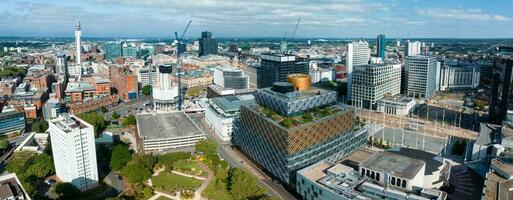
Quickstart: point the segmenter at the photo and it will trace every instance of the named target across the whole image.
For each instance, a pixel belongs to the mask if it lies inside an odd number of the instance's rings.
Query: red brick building
[[[128,67],[122,66],[111,65],[109,68],[109,77],[111,81],[111,85],[116,91],[119,96],[124,100],[128,100],[137,98],[138,94],[138,86],[137,77],[133,72],[128,69]]]

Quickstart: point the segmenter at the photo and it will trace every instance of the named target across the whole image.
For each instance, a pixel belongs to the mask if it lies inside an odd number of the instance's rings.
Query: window
[[[398,178],[396,182],[396,186],[400,187],[401,185],[401,179]]]
[[[395,185],[395,181],[396,181],[394,176],[393,178],[392,176],[391,183],[393,185]]]
[[[369,177],[370,175],[370,171],[368,170],[366,170],[366,176]]]
[[[379,181],[380,181],[380,173],[376,173],[376,180]]]
[[[402,180],[402,187],[405,188],[406,188],[406,181],[404,180]]]
[[[361,169],[361,175],[364,176],[365,176],[365,169]]]
[[[372,170],[370,178],[371,177],[373,180],[375,177],[375,172],[373,171]]]

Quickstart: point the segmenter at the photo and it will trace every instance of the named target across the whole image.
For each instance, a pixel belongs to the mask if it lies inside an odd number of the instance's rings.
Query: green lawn
[[[170,199],[164,196],[160,196],[160,197],[156,199],[158,200],[170,200]]]
[[[157,176],[152,178],[153,185],[155,190],[166,192],[173,192],[179,190],[186,189],[190,189],[194,190],[200,186],[201,186],[202,182],[202,181],[191,178],[178,175],[168,172],[162,172]]]
[[[203,171],[200,164],[195,160],[187,160],[183,159],[185,160],[179,160],[173,163],[173,166],[174,170],[185,173],[193,175],[202,176],[206,177],[208,174],[207,172]]]

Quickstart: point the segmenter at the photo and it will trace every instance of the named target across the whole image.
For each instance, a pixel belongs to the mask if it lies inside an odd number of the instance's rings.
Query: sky
[[[175,31],[182,31],[189,20],[192,20],[191,26],[185,38],[199,37],[201,31],[209,30],[217,37],[283,37],[286,33],[291,36],[298,18],[302,18],[295,38],[370,38],[382,33],[391,38],[513,38],[513,0],[336,0],[65,0],[0,0],[0,36],[73,37],[75,21],[82,22],[82,37],[117,37],[121,38],[156,37],[172,37]]]

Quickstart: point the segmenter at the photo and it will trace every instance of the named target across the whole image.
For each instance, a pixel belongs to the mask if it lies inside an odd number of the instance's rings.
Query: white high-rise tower
[[[76,25],[75,36],[76,54],[76,63],[77,65],[81,64],[81,26],[79,21],[77,21]]]
[[[364,41],[354,41],[356,42],[348,43],[348,44],[346,56],[346,60],[347,78],[348,87],[347,92],[348,90],[347,100],[351,100],[352,91],[352,74],[354,67],[355,67],[368,64],[371,56],[370,55],[370,50],[368,42]]]
[[[48,121],[51,140],[52,150],[54,160],[54,164],[57,177],[64,182],[69,182],[81,190],[85,190],[97,186],[99,180],[98,176],[96,152],[94,130],[94,126],[82,120],[75,116],[64,113],[58,117]]]

